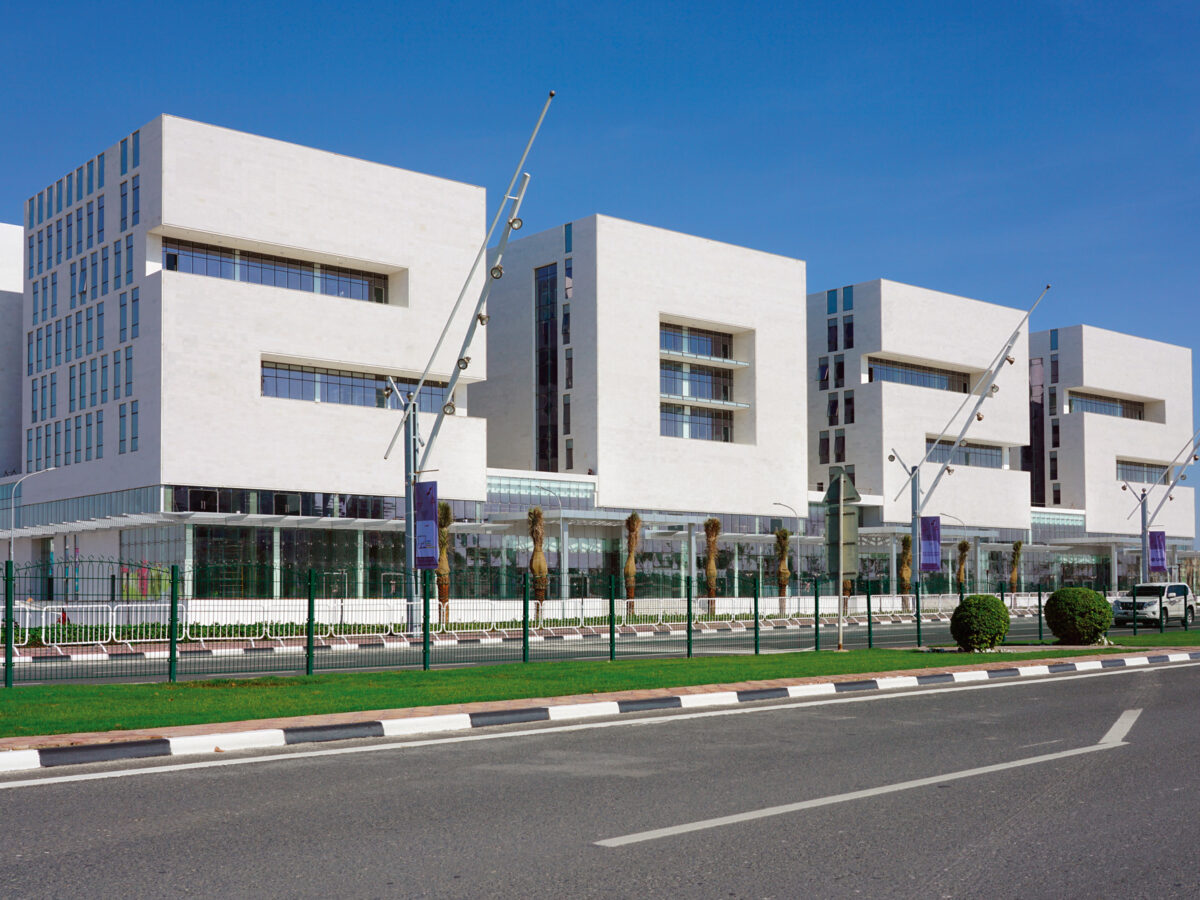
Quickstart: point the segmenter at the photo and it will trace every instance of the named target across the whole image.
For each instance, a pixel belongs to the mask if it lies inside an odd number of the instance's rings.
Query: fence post
[[[110,585],[109,596],[110,604],[116,604],[116,587],[117,577],[115,573],[109,576]]]
[[[869,578],[866,582],[866,605],[868,644],[869,649],[873,649],[873,630],[871,600],[871,583]]]
[[[1164,605],[1164,595],[1166,591],[1165,585],[1160,593],[1158,625],[1160,634],[1165,632]]]
[[[819,578],[814,576],[814,650],[820,651],[820,620],[819,603],[820,599],[819,582]]]
[[[314,671],[315,616],[315,593],[316,575],[314,570],[310,568],[308,572],[307,583],[307,610],[306,633],[306,658],[305,662],[307,675],[312,675]]]
[[[170,599],[169,632],[169,681],[173,683],[177,681],[178,649],[178,616],[179,594],[179,565],[172,565],[170,572]]]
[[[523,613],[522,640],[522,662],[529,662],[529,604],[530,600],[529,581],[529,572],[522,572]]]
[[[1038,639],[1040,643],[1043,639],[1043,622],[1042,609],[1043,595],[1042,586],[1039,582],[1037,604],[1038,616]]]
[[[920,592],[920,584],[918,580],[913,583],[914,590],[916,634],[916,642],[918,647],[922,646],[921,617]]]
[[[14,578],[13,563],[10,559],[5,561],[5,633],[4,637],[5,649],[5,688],[12,688],[14,683],[13,672],[13,664],[15,633],[14,610]]]
[[[760,653],[760,616],[759,612],[760,584],[758,576],[756,574],[753,578],[753,605],[754,627],[754,651],[756,655]]]
[[[685,584],[686,602],[687,627],[686,631],[687,639],[687,655],[690,659],[693,655],[693,588],[691,576],[689,575],[684,577]]]
[[[430,570],[424,570],[423,597],[422,656],[423,670],[430,670],[430,591],[429,576]],[[448,610],[448,603],[445,608]]]
[[[615,607],[616,575],[610,575],[608,581],[608,607],[609,629],[609,657],[610,661],[615,661],[616,657]]]

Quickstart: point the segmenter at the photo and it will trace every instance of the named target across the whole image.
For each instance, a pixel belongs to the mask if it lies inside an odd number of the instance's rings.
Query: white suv
[[[1177,619],[1182,625],[1185,616],[1190,628],[1195,616],[1196,595],[1191,592],[1187,584],[1179,583],[1145,583],[1136,585],[1130,593],[1117,599],[1113,604],[1114,625],[1129,625],[1135,619],[1159,624],[1160,608],[1164,626]]]

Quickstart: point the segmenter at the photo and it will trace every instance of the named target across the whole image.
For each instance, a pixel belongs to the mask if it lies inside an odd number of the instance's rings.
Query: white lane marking
[[[1125,710],[1100,741],[1101,745],[1119,745],[1123,743],[1125,738],[1143,710],[1139,709]]]
[[[904,782],[755,810],[596,841],[595,845],[612,848],[771,817],[909,790],[1058,760],[1114,748],[1126,745],[1121,741],[1140,713],[1141,709],[1124,711],[1098,744],[940,775],[910,780]]]
[[[200,769],[386,751],[403,751],[411,748],[527,737],[550,736],[560,733],[613,727],[666,725],[682,721],[711,717],[806,709],[822,706],[885,701],[940,694],[1050,684],[1078,679],[1136,674],[1149,674],[1161,670],[1146,668],[1113,668],[1083,675],[1066,673],[1049,677],[1043,681],[1004,679],[968,686],[936,686],[922,690],[899,693],[857,694],[800,703],[787,702],[769,705],[758,705],[689,713],[671,713],[662,715],[489,733],[324,749],[166,765],[151,764],[136,768],[9,781],[0,781],[0,790],[144,775],[163,774]],[[1177,669],[1199,667],[1199,661],[1171,667]],[[817,687],[833,685],[811,685],[799,687]]]

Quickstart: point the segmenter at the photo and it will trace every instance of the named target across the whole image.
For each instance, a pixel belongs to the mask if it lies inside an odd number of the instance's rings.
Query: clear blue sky
[[[0,55],[0,115],[8,126],[0,150],[0,219],[18,223],[23,201],[46,183],[161,112],[183,116],[487,186],[495,202],[548,88],[560,92],[529,166],[534,177],[523,213],[533,230],[599,212],[806,259],[810,291],[882,276],[1014,306],[1028,306],[1047,281],[1055,286],[1032,323],[1036,329],[1083,322],[1194,347],[1200,338],[1200,3],[1094,0],[1010,3],[654,3],[160,3],[68,3],[8,6]]]

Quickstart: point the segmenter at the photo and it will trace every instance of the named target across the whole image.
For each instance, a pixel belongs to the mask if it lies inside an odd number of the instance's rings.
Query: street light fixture
[[[55,471],[56,467],[50,467],[42,470],[27,473],[13,483],[10,495],[10,516],[9,539],[9,560],[13,562],[14,556],[14,541],[15,519],[16,492],[22,482],[32,475],[45,473]]]

